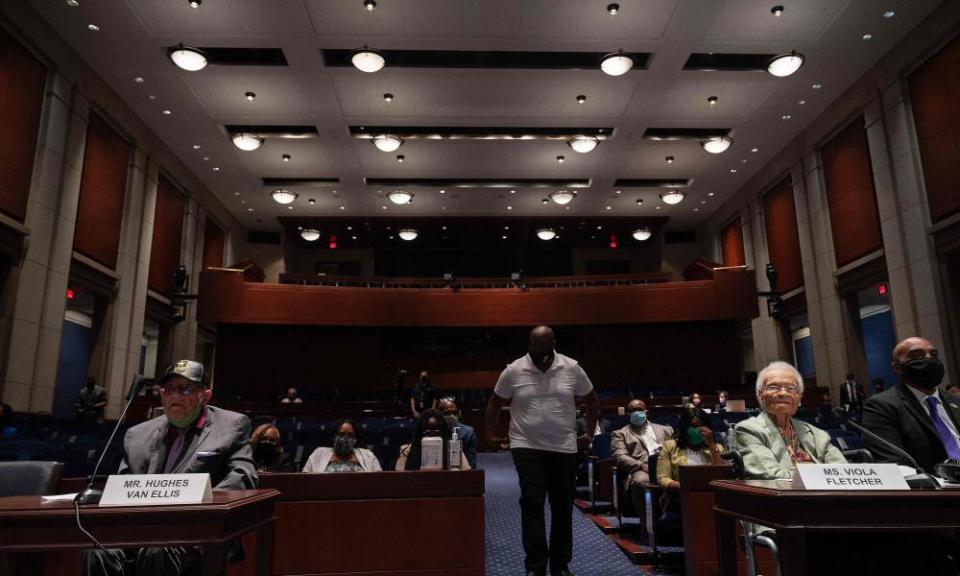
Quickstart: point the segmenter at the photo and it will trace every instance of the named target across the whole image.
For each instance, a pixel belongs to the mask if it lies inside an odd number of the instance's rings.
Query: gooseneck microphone
[[[138,374],[134,376],[125,406],[108,439],[101,452],[100,456],[90,477],[87,486],[83,491],[78,493],[74,500],[74,504],[91,504],[98,503],[102,496],[102,491],[94,488],[95,483],[99,469],[103,461],[104,457],[121,425],[124,421],[127,413],[134,399],[139,393],[147,378]]]
[[[911,476],[904,477],[911,489],[922,490],[932,490],[939,489],[940,485],[934,477],[923,470],[912,456],[904,450],[894,444],[853,421],[843,413],[842,418],[843,423],[853,427],[862,433],[867,435],[899,454],[915,469],[917,473]]]

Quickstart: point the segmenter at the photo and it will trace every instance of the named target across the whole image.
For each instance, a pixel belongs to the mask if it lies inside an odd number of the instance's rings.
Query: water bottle
[[[450,441],[448,445],[448,465],[450,470],[461,470],[461,441],[459,437],[459,427],[455,427]]]
[[[736,432],[735,428],[733,424],[728,424],[727,435],[727,450],[737,450]]]

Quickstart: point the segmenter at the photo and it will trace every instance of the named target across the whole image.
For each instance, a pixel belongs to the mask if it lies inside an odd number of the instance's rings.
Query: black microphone
[[[74,500],[74,504],[94,504],[99,502],[102,496],[102,491],[94,488],[98,472],[103,460],[133,401],[139,393],[143,385],[148,379],[138,374],[134,376],[128,396],[126,404],[107,442],[102,451],[100,456],[90,477],[86,487],[82,492],[78,493]]]
[[[841,421],[845,424],[852,426],[862,433],[867,435],[876,440],[885,446],[890,448],[902,456],[910,463],[917,473],[913,475],[905,477],[906,482],[911,489],[922,490],[932,490],[939,489],[940,486],[935,477],[924,472],[914,458],[910,456],[907,452],[894,444],[851,420],[844,411],[841,415]]]

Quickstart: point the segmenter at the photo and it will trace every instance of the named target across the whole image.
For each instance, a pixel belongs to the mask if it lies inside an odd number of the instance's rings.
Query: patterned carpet
[[[519,487],[515,470],[509,452],[479,454],[479,466],[485,470],[486,479],[485,510],[486,532],[486,575],[491,576],[512,576],[525,574],[520,530]],[[569,569],[577,576],[634,576],[651,574],[634,565],[581,511],[573,510],[574,557]],[[545,511],[549,527],[549,507]]]

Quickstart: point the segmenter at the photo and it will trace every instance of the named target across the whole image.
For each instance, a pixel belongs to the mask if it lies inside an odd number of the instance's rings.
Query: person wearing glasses
[[[827,432],[794,417],[799,407],[804,388],[802,377],[794,367],[786,362],[776,361],[763,368],[757,376],[756,393],[761,409],[761,414],[738,423],[735,428],[736,444],[742,455],[747,479],[791,479],[798,463],[846,463],[844,456],[831,442]]]
[[[256,465],[250,443],[251,423],[245,415],[209,406],[213,392],[207,384],[203,364],[190,360],[180,360],[167,368],[159,385],[164,414],[130,428],[125,435],[118,474],[209,473],[213,489],[239,490],[255,488],[257,484]],[[88,551],[84,553],[82,573],[104,575],[145,574],[179,574],[199,570],[202,550],[194,545],[160,548],[122,549]]]

